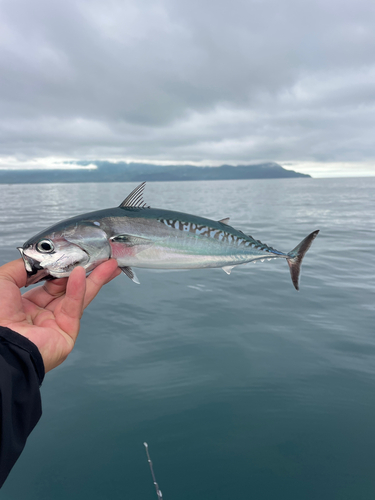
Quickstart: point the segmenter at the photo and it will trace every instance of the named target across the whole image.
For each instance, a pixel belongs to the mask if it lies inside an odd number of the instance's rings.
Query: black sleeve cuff
[[[45,371],[44,364],[42,357],[39,350],[35,344],[25,337],[6,327],[0,327],[0,341],[1,343],[3,338],[8,343],[18,347],[25,351],[29,354],[39,380],[39,386],[41,386],[45,375]]]
[[[0,327],[0,488],[22,451],[29,435],[40,418],[42,412],[40,390],[40,386],[43,380],[45,372],[42,357],[36,345],[21,335],[5,327]]]

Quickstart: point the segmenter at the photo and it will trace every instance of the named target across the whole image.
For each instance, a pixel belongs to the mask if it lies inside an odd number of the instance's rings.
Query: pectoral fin
[[[143,245],[147,245],[152,244],[152,241],[146,238],[125,234],[121,234],[115,236],[111,238],[111,241],[118,243],[123,243],[127,246]]]
[[[140,284],[140,282],[131,267],[130,267],[124,266],[126,267],[121,267],[122,272],[128,276],[134,283],[139,284]]]

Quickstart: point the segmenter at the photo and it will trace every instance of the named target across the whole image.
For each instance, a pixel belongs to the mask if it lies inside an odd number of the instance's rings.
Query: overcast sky
[[[0,0],[0,166],[47,165],[66,159],[99,159],[188,161],[209,164],[241,164],[256,160],[273,160],[287,167],[317,176],[346,175],[375,175],[375,0],[13,0]]]

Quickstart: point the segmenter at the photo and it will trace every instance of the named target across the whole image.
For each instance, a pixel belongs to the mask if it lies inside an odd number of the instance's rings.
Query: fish
[[[185,213],[149,207],[144,201],[143,194],[146,183],[142,183],[132,191],[118,207],[82,214],[62,221],[47,228],[28,240],[18,249],[22,256],[27,274],[26,287],[41,281],[67,277],[76,266],[82,266],[89,273],[100,264],[111,258],[116,259],[119,267],[133,282],[140,283],[133,268],[176,269],[221,268],[228,274],[237,266],[266,259],[285,258],[289,266],[292,282],[296,290],[299,290],[299,278],[302,259],[318,234],[319,230],[314,231],[301,241],[294,249],[287,253],[279,251],[230,226],[228,217],[217,221]]]

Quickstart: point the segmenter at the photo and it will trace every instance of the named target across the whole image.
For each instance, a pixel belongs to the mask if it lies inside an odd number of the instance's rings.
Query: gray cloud
[[[370,169],[374,158],[375,114],[375,3],[371,0],[340,0],[305,2],[297,0],[207,0],[158,0],[154,1],[92,0],[3,0],[0,4],[0,157],[27,160],[34,158],[121,158],[153,160],[226,161],[272,160],[284,162],[366,162]]]

